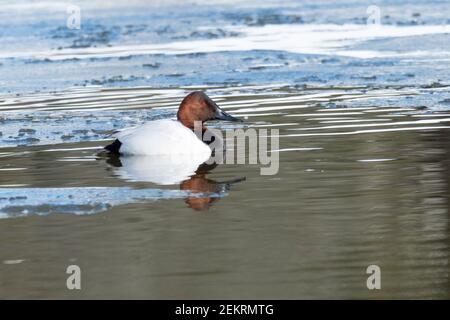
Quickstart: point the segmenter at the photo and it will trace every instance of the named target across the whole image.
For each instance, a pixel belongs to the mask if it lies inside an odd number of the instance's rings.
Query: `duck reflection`
[[[191,156],[121,156],[108,154],[106,160],[107,163],[115,168],[115,174],[124,180],[138,182],[150,182],[161,185],[170,185],[179,184],[179,189],[190,193],[185,199],[187,206],[195,210],[200,211],[207,210],[224,195],[229,191],[232,185],[245,180],[245,177],[240,177],[224,181],[219,181],[208,178],[208,174],[218,165],[205,163],[204,159],[196,159]]]

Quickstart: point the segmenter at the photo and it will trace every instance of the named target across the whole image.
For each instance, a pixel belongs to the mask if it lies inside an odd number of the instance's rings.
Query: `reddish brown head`
[[[203,196],[205,197],[196,196],[195,197],[195,193],[210,193],[217,192],[216,188],[217,182],[207,179],[206,174],[198,174],[192,177],[188,180],[183,181],[180,185],[180,189],[189,191],[194,193],[194,195],[186,198],[185,203],[191,208],[197,210],[208,210],[212,203],[219,199],[216,197]]]
[[[194,129],[194,121],[200,121],[203,123],[209,120],[241,121],[241,120],[231,116],[218,107],[216,103],[204,93],[200,91],[194,91],[186,96],[181,103],[177,114],[177,118],[182,124],[191,129]]]

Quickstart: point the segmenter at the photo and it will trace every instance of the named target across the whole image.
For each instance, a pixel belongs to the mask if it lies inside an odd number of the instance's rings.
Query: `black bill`
[[[230,115],[221,109],[219,108],[218,107],[214,119],[216,120],[231,121],[238,122],[242,122],[243,120],[237,118]]]

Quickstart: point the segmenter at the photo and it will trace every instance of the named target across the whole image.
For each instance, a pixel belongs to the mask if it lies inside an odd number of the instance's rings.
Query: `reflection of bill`
[[[195,210],[206,210],[223,195],[229,191],[232,184],[245,180],[245,177],[238,178],[220,182],[208,178],[207,174],[215,168],[218,164],[208,164],[204,163],[207,159],[198,158],[189,155],[183,158],[168,156],[119,156],[109,154],[107,158],[106,162],[116,168],[115,173],[118,177],[127,181],[140,182],[149,182],[161,185],[174,185],[179,184],[180,190],[189,192],[185,201],[188,206]]]

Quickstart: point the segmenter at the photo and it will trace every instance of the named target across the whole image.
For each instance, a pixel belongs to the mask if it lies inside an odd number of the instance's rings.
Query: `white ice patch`
[[[53,213],[67,213],[79,215],[103,212],[112,207],[126,204],[160,200],[165,199],[178,199],[188,197],[219,197],[225,195],[217,193],[203,193],[178,190],[152,189],[134,189],[127,187],[75,187],[71,188],[5,188],[0,189],[0,219],[33,215],[45,215]]]
[[[36,52],[4,52],[0,54],[0,58],[25,57],[40,59],[60,60],[69,59],[81,59],[153,54],[180,54],[237,51],[266,50],[275,50],[305,54],[318,54],[347,56],[361,58],[369,58],[393,56],[427,56],[431,55],[448,56],[450,52],[433,52],[421,50],[414,48],[407,52],[398,50],[393,47],[391,51],[363,50],[354,50],[353,47],[366,41],[384,38],[406,37],[450,33],[450,25],[420,25],[406,26],[384,25],[348,24],[341,25],[333,24],[291,24],[287,25],[239,26],[229,26],[222,29],[237,33],[241,36],[215,39],[209,39],[190,41],[179,41],[166,43],[130,45],[120,45],[97,48],[82,48],[44,51]]]

